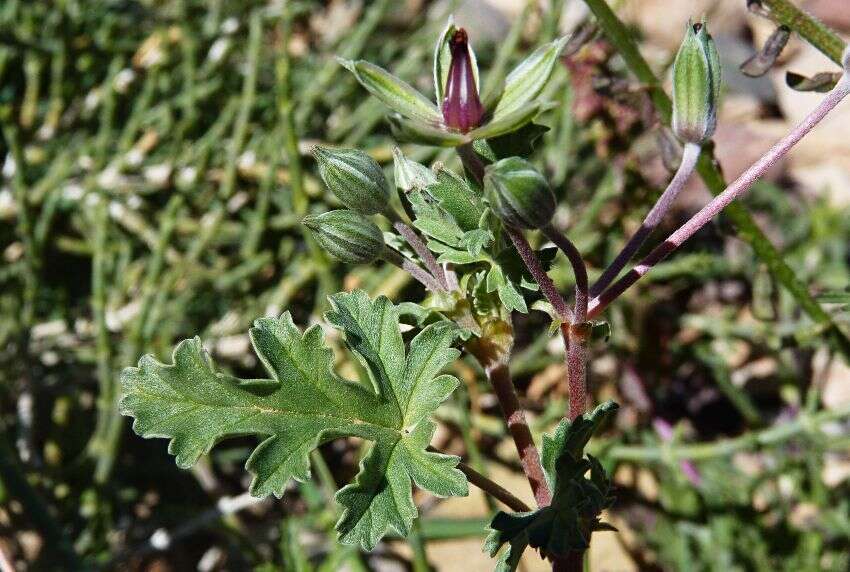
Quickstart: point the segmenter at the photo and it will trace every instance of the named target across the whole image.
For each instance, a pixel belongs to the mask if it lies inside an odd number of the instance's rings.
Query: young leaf
[[[382,68],[365,61],[354,61],[338,58],[339,63],[353,73],[359,83],[388,107],[405,117],[426,122],[437,125],[442,122],[442,115],[437,107],[418,91],[407,83],[391,74]]]
[[[432,184],[436,183],[437,179],[435,174],[431,169],[426,166],[406,158],[400,148],[394,146],[393,150],[394,164],[394,176],[396,187],[406,193],[414,189],[423,189]]]
[[[527,513],[497,513],[490,525],[491,531],[485,541],[484,550],[494,557],[505,543],[509,545],[498,560],[497,571],[515,571],[523,551],[528,547],[539,549],[545,556],[563,557],[572,551],[585,550],[589,545],[590,536],[593,531],[611,530],[611,526],[599,521],[600,512],[612,505],[611,484],[600,463],[592,456],[584,454],[584,448],[601,423],[617,410],[618,406],[610,401],[600,405],[592,412],[584,415],[571,422],[563,419],[552,436],[544,434],[541,461],[546,477],[553,494],[552,502],[549,506]]]
[[[541,46],[510,72],[505,81],[505,87],[493,114],[494,121],[520,110],[525,104],[536,98],[545,85],[551,75],[558,58],[568,38],[564,37]]]
[[[346,381],[332,372],[333,352],[325,345],[321,328],[314,326],[302,333],[287,312],[279,319],[259,318],[250,332],[252,343],[271,380],[241,380],[216,371],[198,338],[181,342],[174,351],[172,365],[163,364],[146,355],[136,368],[126,368],[121,377],[123,395],[120,405],[121,413],[134,417],[134,430],[142,436],[170,438],[169,447],[179,467],[188,468],[222,439],[240,435],[257,435],[263,438],[245,465],[254,476],[250,489],[253,496],[282,495],[289,479],[309,479],[309,453],[321,444],[341,436],[356,436],[374,443],[361,462],[357,477],[335,495],[344,510],[336,526],[342,543],[358,544],[368,551],[390,530],[406,536],[417,513],[412,497],[411,483],[438,496],[466,496],[467,480],[456,467],[459,458],[426,451],[436,426],[428,416],[459,384],[455,378],[438,372],[459,355],[451,346],[456,331],[440,323],[425,327],[405,349],[400,330],[398,309],[384,296],[372,301],[363,291],[332,295],[332,309],[325,318],[345,335],[346,344],[368,371],[372,387]]]
[[[438,201],[441,207],[451,215],[463,231],[468,231],[478,229],[480,220],[485,210],[485,205],[480,195],[472,190],[465,180],[447,169],[440,169],[437,174],[437,183],[428,187],[427,192]]]

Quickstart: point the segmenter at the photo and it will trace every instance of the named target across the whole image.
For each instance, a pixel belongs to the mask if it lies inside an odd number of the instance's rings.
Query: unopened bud
[[[479,126],[484,114],[484,108],[480,100],[476,80],[473,69],[473,57],[470,52],[470,48],[466,31],[459,27],[449,40],[451,59],[448,75],[445,87],[445,96],[442,103],[442,111],[445,124],[452,129],[465,133]]]
[[[686,35],[675,59],[673,70],[673,129],[678,138],[685,142],[701,143],[709,139],[715,131],[717,120],[717,111],[721,81],[721,71],[719,58],[714,41],[707,29],[705,23],[688,24]]]
[[[385,246],[381,230],[369,219],[353,211],[344,209],[331,211],[318,215],[304,217],[303,224],[311,230],[316,240],[325,251],[341,261],[350,264],[368,263],[374,261],[383,253]]]
[[[318,164],[321,178],[334,195],[348,208],[363,215],[371,215],[386,211],[390,202],[391,192],[389,185],[379,164],[367,154],[355,149],[332,149],[317,146],[312,150]]]
[[[541,228],[549,224],[556,207],[556,199],[546,179],[526,160],[516,157],[509,157],[486,167],[484,181],[485,195],[493,211],[502,221],[511,226],[528,229]]]

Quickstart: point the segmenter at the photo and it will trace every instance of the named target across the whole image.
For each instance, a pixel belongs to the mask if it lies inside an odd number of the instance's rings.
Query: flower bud
[[[445,124],[452,129],[465,133],[479,126],[484,115],[484,108],[479,97],[477,82],[473,68],[473,61],[466,31],[459,27],[448,41],[451,55],[451,61],[445,86],[445,96],[442,103],[442,111]]]
[[[332,149],[317,146],[312,150],[318,165],[321,178],[334,195],[348,208],[363,215],[372,215],[385,211],[390,203],[391,191],[382,169],[377,162],[364,152],[354,149]]]
[[[341,209],[331,211],[317,215],[304,217],[303,224],[311,230],[316,240],[325,251],[343,262],[352,264],[372,262],[382,254],[385,247],[382,232],[372,221],[362,215],[350,210]]]
[[[504,223],[518,228],[533,229],[544,227],[550,222],[556,207],[556,199],[546,179],[527,161],[518,157],[509,157],[486,167],[484,181],[485,195],[493,211]]]
[[[708,32],[705,23],[689,24],[685,37],[676,57],[673,68],[673,131],[683,142],[702,143],[713,135],[717,120],[717,110],[721,80],[721,71],[719,57],[713,39]]]

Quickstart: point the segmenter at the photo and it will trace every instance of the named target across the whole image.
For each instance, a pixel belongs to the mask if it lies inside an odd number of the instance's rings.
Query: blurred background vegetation
[[[309,2],[197,0],[3,0],[0,11],[0,448],[0,569],[261,570],[485,570],[493,566],[479,549],[492,507],[476,489],[467,499],[418,498],[423,517],[411,539],[385,542],[371,555],[335,543],[331,491],[356,471],[360,443],[337,440],[312,457],[314,481],[292,485],[282,500],[248,498],[244,464],[252,442],[229,440],[190,471],[178,470],[163,443],[137,439],[115,409],[118,372],[148,352],[166,360],[177,341],[198,334],[221,366],[244,377],[263,375],[245,334],[253,319],[290,309],[302,326],[320,319],[327,293],[356,287],[400,301],[421,299],[422,289],[394,267],[346,268],[330,261],[302,234],[300,216],[335,206],[318,181],[308,149],[316,143],[361,147],[390,168],[392,141],[380,106],[331,57],[364,58],[380,64],[429,92],[433,43],[449,12],[468,28],[483,70],[508,70],[529,48],[565,32],[578,31],[546,95],[559,105],[542,119],[550,129],[534,159],[544,166],[562,203],[557,218],[598,272],[637,225],[676,165],[674,141],[659,125],[648,95],[593,24],[581,0],[390,0]],[[614,398],[623,405],[615,425],[592,447],[616,477],[618,500],[609,519],[620,532],[596,534],[590,554],[592,570],[847,570],[850,565],[850,372],[847,361],[722,217],[608,311],[612,336],[595,347],[590,381],[595,399]],[[835,69],[814,49],[794,37],[767,76],[752,80],[736,70],[774,28],[768,20],[747,12],[745,0],[612,0],[658,76],[665,77],[686,21],[706,12],[723,56],[727,87],[715,149],[728,179],[739,173],[821,97],[793,91],[784,83],[787,68],[809,75]],[[849,105],[844,105],[743,201],[797,276],[846,330],[850,300],[850,181]],[[531,495],[489,389],[473,362],[460,361],[455,370],[465,384],[439,412],[438,448],[458,454],[530,503]],[[544,314],[515,317],[518,341],[512,368],[537,433],[550,429],[565,411],[560,342],[548,336]],[[807,6],[840,30],[850,31],[844,0],[819,0]],[[666,225],[675,225],[710,196],[696,180]],[[450,154],[413,146],[404,153],[421,162],[456,161]],[[564,263],[553,270],[565,292],[572,275]],[[540,558],[527,553],[525,570],[546,569]]]

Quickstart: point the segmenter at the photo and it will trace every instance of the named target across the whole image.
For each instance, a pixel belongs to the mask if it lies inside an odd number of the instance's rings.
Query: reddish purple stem
[[[785,137],[778,142],[762,157],[709,203],[653,250],[630,271],[601,294],[591,301],[588,313],[588,320],[602,312],[606,307],[652,268],[708,223],[728,205],[747,191],[755,182],[804,137],[834,108],[850,93],[850,76],[846,71],[836,86],[806,118]]]
[[[592,287],[590,292],[591,296],[597,296],[606,289],[641,247],[645,241],[661,221],[693,172],[698,160],[701,149],[698,145],[686,142],[681,163],[667,188],[647,215],[640,227]]]

